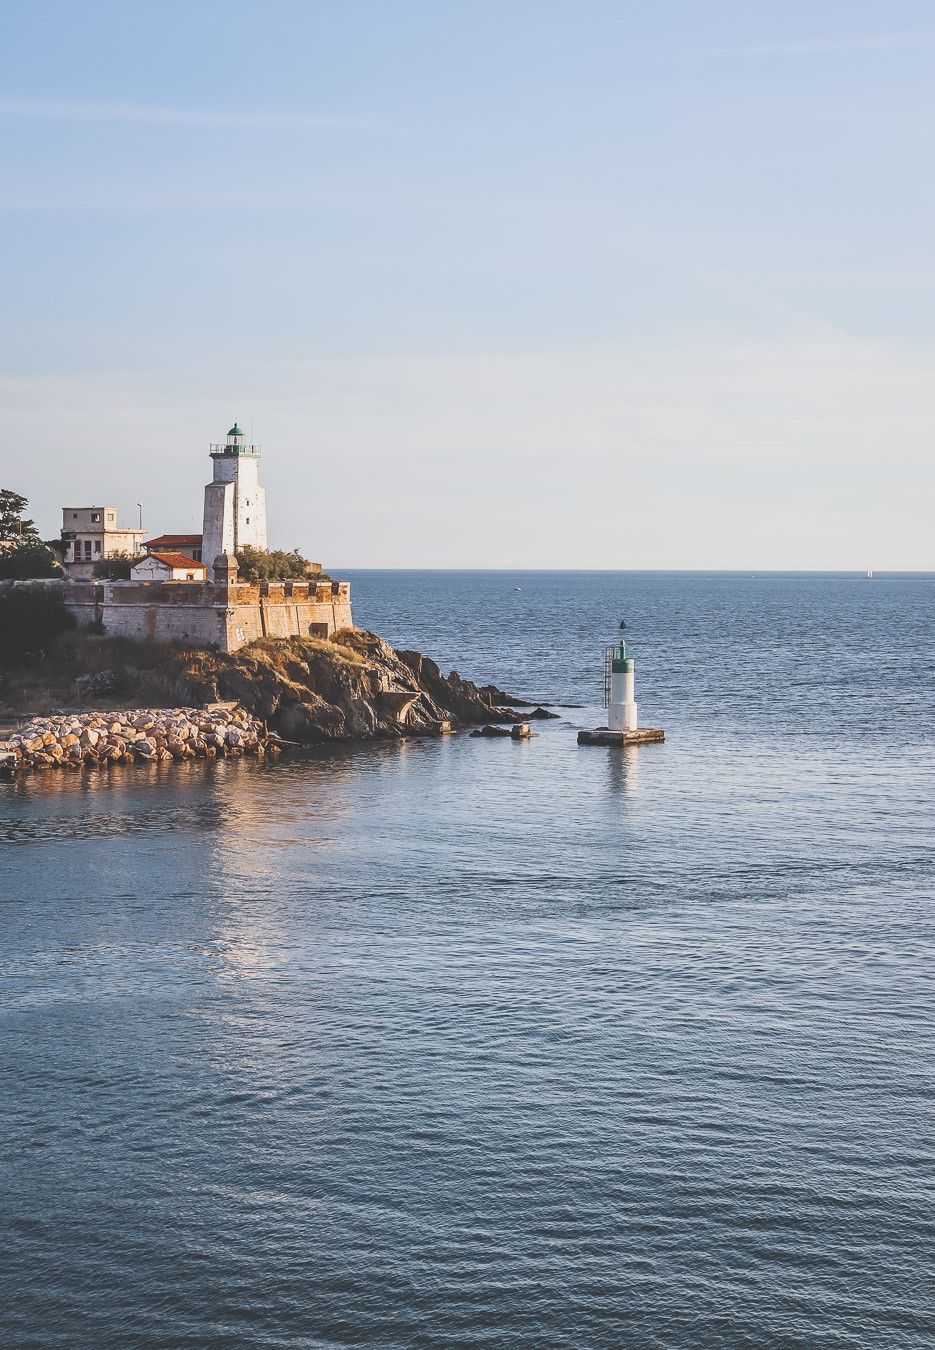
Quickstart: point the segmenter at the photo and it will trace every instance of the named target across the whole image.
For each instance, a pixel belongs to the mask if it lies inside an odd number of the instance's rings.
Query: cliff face
[[[328,641],[297,639],[257,642],[233,655],[204,653],[189,661],[185,674],[189,697],[198,704],[233,698],[289,740],[311,743],[343,739],[362,739],[437,732],[441,723],[517,722],[522,716],[505,706],[510,697],[492,688],[481,689],[454,673],[444,676],[435,662],[413,651],[397,651],[373,633],[347,629]]]
[[[345,739],[365,739],[437,732],[444,723],[458,725],[521,721],[523,716],[508,705],[520,702],[492,687],[481,688],[453,673],[445,677],[435,662],[413,651],[398,651],[373,633],[345,629],[327,640],[307,638],[263,639],[232,653],[96,635],[84,631],[65,635],[37,664],[5,675],[0,697],[10,710],[47,715],[52,709],[194,707],[233,700],[287,740],[310,744]]]

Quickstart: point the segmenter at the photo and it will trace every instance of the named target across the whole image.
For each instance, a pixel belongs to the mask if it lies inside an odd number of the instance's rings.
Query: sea
[[[528,742],[456,736],[290,754],[276,765],[244,760],[36,775],[0,785],[0,1346],[295,1350],[299,1347],[931,1347],[935,1342],[935,980],[935,577],[913,575],[351,571],[356,622],[478,681],[557,706]],[[603,724],[601,649],[621,636],[635,657],[640,724],[665,728],[666,742],[627,750],[577,745],[576,730]]]

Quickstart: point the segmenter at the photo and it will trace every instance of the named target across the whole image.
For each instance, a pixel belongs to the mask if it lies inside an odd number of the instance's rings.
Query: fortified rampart
[[[208,583],[171,581],[74,581],[42,583],[44,589],[60,589],[65,605],[81,625],[100,624],[105,633],[145,640],[180,641],[231,652],[258,638],[301,636],[330,637],[336,630],[353,627],[349,582],[313,581]]]
[[[81,624],[100,623],[105,633],[161,641],[178,640],[231,652],[260,637],[329,636],[338,629],[353,627],[349,582],[270,582],[196,583],[172,581],[75,583],[65,586],[65,603]]]

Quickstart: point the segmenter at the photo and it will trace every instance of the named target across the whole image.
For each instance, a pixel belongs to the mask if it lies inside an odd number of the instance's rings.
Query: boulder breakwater
[[[59,768],[248,755],[278,755],[281,748],[275,735],[270,735],[263,722],[240,707],[144,709],[121,713],[88,712],[36,718],[0,742],[0,770],[8,774],[31,768]]]

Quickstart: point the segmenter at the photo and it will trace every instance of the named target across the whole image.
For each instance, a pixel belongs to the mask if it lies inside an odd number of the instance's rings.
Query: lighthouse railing
[[[603,682],[603,707],[609,707],[611,700],[612,664],[618,649],[618,644],[612,644],[604,647],[603,652],[603,666],[602,670]]]

